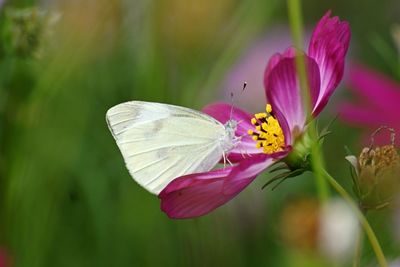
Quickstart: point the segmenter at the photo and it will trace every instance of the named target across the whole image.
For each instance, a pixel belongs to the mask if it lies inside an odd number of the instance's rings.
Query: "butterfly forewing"
[[[197,111],[182,107],[158,103],[133,101],[120,104],[111,108],[106,115],[108,125],[121,151],[129,172],[136,181],[152,193],[157,194],[169,183],[177,177],[187,174],[208,171],[220,160],[223,152],[221,144],[225,131],[224,125],[207,115]]]

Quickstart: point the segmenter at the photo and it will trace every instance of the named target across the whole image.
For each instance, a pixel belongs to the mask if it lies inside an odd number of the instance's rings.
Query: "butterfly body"
[[[133,179],[152,193],[157,194],[169,183],[174,179],[183,175],[209,171],[237,145],[238,139],[235,135],[237,124],[235,120],[230,120],[224,125],[207,114],[183,107],[159,103],[136,101],[131,101],[114,106],[108,110],[106,117],[109,128],[122,154],[126,165]]]

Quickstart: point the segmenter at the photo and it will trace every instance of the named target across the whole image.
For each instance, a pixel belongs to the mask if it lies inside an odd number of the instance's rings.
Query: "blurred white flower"
[[[396,259],[389,262],[389,267],[400,267],[400,259]]]
[[[342,200],[337,199],[332,201],[331,201],[324,206],[320,217],[320,221],[319,244],[321,252],[333,260],[338,261],[345,261],[348,257],[352,255],[359,231],[359,224],[356,216],[349,206]]]

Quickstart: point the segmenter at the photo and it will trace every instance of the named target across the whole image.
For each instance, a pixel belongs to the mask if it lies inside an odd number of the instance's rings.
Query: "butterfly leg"
[[[224,169],[226,166],[227,161],[232,167],[233,165],[233,163],[229,160],[224,151],[223,150],[223,155]]]
[[[224,170],[226,166],[226,159],[227,161],[226,155],[224,151],[222,151],[223,156],[223,160],[224,168],[223,166]]]
[[[243,158],[247,158],[245,156],[246,154],[248,157],[252,157],[251,154],[248,153],[246,149],[244,149],[244,154],[242,148],[239,146],[238,145],[241,154]],[[242,135],[238,137],[237,137],[239,141],[238,143],[240,143],[241,139],[245,136],[247,135],[245,134]]]
[[[242,152],[244,152],[241,147],[238,147],[241,155],[244,160],[246,157],[244,153]]]

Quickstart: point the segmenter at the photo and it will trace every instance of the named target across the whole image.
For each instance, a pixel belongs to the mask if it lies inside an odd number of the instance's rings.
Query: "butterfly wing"
[[[213,168],[222,157],[223,151],[220,144],[225,132],[224,126],[213,118],[201,112],[182,107],[159,103],[132,101],[117,105],[108,110],[106,117],[108,125],[120,149],[128,169],[134,180],[152,193],[157,194],[169,183],[175,178],[187,174],[207,171]]]

